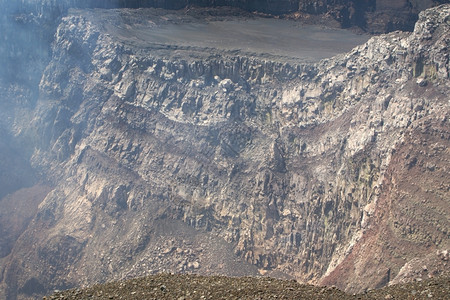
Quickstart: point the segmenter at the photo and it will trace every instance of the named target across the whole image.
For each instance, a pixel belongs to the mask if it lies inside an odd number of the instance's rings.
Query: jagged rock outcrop
[[[361,239],[349,251],[349,255],[321,282],[326,284],[333,283],[352,291],[362,290],[359,283],[378,278],[370,287],[379,287],[391,282],[395,283],[431,277],[448,268],[445,254],[448,248],[449,239],[448,226],[448,209],[449,189],[447,171],[449,167],[449,149],[448,97],[444,96],[441,100],[430,106],[421,104],[430,99],[438,99],[447,92],[436,88],[436,78],[441,78],[448,83],[449,75],[449,63],[448,48],[449,40],[447,19],[449,14],[449,6],[444,6],[439,9],[427,11],[421,14],[413,34],[404,40],[404,46],[407,50],[404,61],[412,67],[410,71],[414,80],[406,90],[410,95],[403,95],[403,100],[410,99],[415,101],[410,103],[414,118],[407,121],[409,125],[405,128],[401,142],[395,147],[386,170],[377,202],[370,209],[373,216],[367,224],[367,230],[361,235]]]
[[[61,20],[53,43],[52,56],[40,81],[38,98],[14,116],[31,119],[31,124],[16,128],[15,137],[32,145],[31,165],[54,187],[39,205],[36,215],[15,243],[10,255],[0,260],[3,298],[26,298],[47,291],[166,270],[176,272],[193,270],[204,274],[223,273],[231,275],[257,274],[292,277],[306,282],[335,284],[351,291],[385,285],[399,273],[403,265],[420,256],[449,249],[449,189],[446,181],[449,161],[449,59],[448,55],[450,6],[446,5],[422,13],[413,33],[396,32],[376,37],[347,53],[315,63],[232,53],[216,56],[211,49],[171,48],[159,45],[144,45],[120,35],[120,26],[134,26],[148,11],[115,11],[123,23],[115,27],[115,19],[101,17],[102,11],[74,11]],[[214,253],[220,248],[228,259],[219,263]],[[424,212],[418,224],[411,216]],[[417,182],[412,187],[406,177]],[[429,201],[422,207],[418,199]],[[386,246],[392,253],[385,257]]]
[[[429,0],[425,1],[405,0],[386,1],[382,0],[367,0],[363,1],[343,0],[294,0],[278,1],[254,0],[250,1],[218,0],[211,1],[197,0],[164,1],[154,0],[145,1],[137,0],[105,0],[101,1],[79,0],[65,0],[61,1],[47,0],[30,0],[16,1],[0,0],[0,26],[2,33],[0,40],[0,63],[2,67],[0,71],[0,78],[6,85],[19,83],[22,89],[27,89],[24,94],[33,94],[26,99],[33,106],[38,94],[38,84],[42,73],[50,59],[51,45],[57,27],[61,18],[66,15],[70,8],[113,8],[122,7],[126,8],[155,7],[170,9],[176,9],[189,8],[191,5],[205,7],[226,6],[237,7],[250,12],[261,12],[276,16],[284,13],[284,17],[298,19],[303,22],[312,23],[316,22],[330,24],[329,18],[338,21],[332,25],[345,27],[357,26],[368,32],[376,33],[389,32],[395,30],[412,30],[419,11],[438,4],[448,2],[448,0]],[[316,18],[310,18],[316,15],[323,16]],[[3,111],[5,103],[1,103]]]

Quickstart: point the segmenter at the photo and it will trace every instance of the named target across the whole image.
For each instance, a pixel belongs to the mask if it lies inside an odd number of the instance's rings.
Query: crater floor
[[[277,58],[288,58],[296,60],[312,62],[339,54],[347,52],[356,46],[364,43],[369,39],[368,35],[357,34],[348,30],[312,25],[302,24],[298,21],[260,17],[237,11],[235,16],[221,16],[216,13],[205,15],[183,10],[179,11],[168,11],[152,9],[93,10],[88,13],[80,11],[83,15],[87,15],[98,22],[102,22],[107,33],[124,43],[133,45],[135,47],[168,49],[172,51],[181,50],[198,51],[218,54],[223,53],[231,53],[238,55],[265,57],[272,59]]]

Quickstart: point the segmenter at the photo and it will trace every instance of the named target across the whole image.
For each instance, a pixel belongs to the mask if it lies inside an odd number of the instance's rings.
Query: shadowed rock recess
[[[446,4],[421,12],[413,32],[395,32],[366,39],[338,31],[322,35],[310,26],[311,37],[305,36],[297,52],[281,47],[273,53],[261,46],[239,47],[227,42],[215,49],[206,38],[195,44],[188,36],[198,28],[206,36],[241,22],[247,22],[240,34],[244,36],[266,20],[234,8],[167,11],[153,8],[72,10],[59,22],[50,51],[37,42],[29,73],[18,73],[14,80],[4,75],[14,73],[14,64],[3,70],[1,80],[1,148],[2,208],[31,199],[27,215],[11,210],[11,214],[0,213],[1,230],[9,232],[0,238],[0,299],[33,299],[51,291],[163,272],[237,276],[264,275],[338,287],[352,293],[396,283],[437,276],[448,269],[450,197],[450,135],[449,82],[450,5]],[[337,48],[329,53],[320,53],[334,35],[359,47]],[[280,19],[276,26],[285,28],[301,25]],[[16,39],[38,39],[33,33]],[[308,53],[310,44],[318,51]],[[26,64],[17,62],[18,70]],[[7,161],[10,156],[17,164]]]

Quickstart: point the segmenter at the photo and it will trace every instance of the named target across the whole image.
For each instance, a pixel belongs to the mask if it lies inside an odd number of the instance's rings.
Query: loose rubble
[[[61,292],[57,292],[43,300],[106,299],[179,299],[225,299],[229,300],[238,299],[337,299],[341,300],[360,299],[447,299],[450,292],[450,277],[442,277],[431,279],[418,283],[412,283],[393,286],[379,290],[374,290],[361,294],[349,295],[333,287],[323,287],[300,284],[292,280],[288,281],[262,277],[243,277],[237,278],[218,276],[208,277],[193,275],[156,274],[151,276],[120,282],[103,284],[84,289],[75,289]]]

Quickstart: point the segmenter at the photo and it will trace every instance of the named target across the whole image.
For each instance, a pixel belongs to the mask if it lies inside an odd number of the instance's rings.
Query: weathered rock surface
[[[148,30],[164,21],[166,15],[154,15],[160,10],[116,11],[122,21],[115,25],[101,17],[101,11],[74,11],[62,20],[56,33],[51,58],[40,81],[38,98],[11,107],[15,120],[31,119],[31,124],[10,122],[6,126],[20,143],[28,141],[32,167],[54,187],[39,205],[36,215],[14,244],[10,254],[0,260],[1,297],[8,299],[26,299],[53,289],[60,289],[161,271],[235,275],[262,274],[295,278],[304,282],[333,284],[352,292],[385,285],[398,276],[405,276],[406,264],[427,255],[436,255],[449,248],[450,190],[448,184],[449,152],[449,4],[422,13],[413,33],[396,32],[372,38],[348,53],[314,63],[299,60],[229,52],[219,55],[212,49],[176,47],[143,43],[122,37],[120,26],[138,26],[142,20],[150,20]],[[427,263],[427,273],[437,274],[448,265],[444,262]]]

